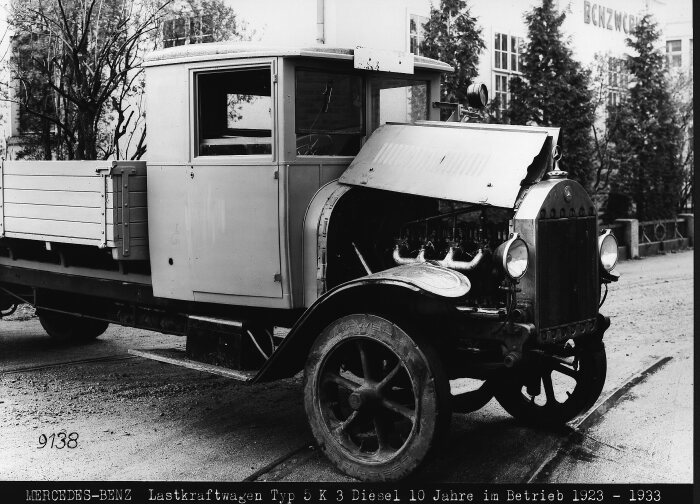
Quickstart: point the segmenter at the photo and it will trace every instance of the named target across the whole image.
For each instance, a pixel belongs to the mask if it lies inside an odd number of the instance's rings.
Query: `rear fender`
[[[315,339],[328,324],[340,317],[354,313],[375,313],[393,321],[416,325],[444,323],[454,311],[455,301],[465,295],[470,289],[469,280],[461,273],[427,263],[401,266],[356,279],[341,285],[327,292],[305,311],[278,348],[254,378],[253,383],[268,381],[292,376],[302,369]]]

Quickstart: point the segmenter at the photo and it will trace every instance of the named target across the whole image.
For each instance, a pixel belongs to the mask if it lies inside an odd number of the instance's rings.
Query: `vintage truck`
[[[616,279],[617,243],[610,231],[599,231],[595,206],[582,187],[557,168],[559,129],[439,121],[440,76],[452,67],[425,57],[359,48],[274,49],[227,43],[176,47],[153,53],[146,61],[148,161],[5,161],[0,172],[0,308],[7,314],[18,302],[34,304],[44,330],[57,341],[79,343],[98,337],[112,323],[186,336],[185,349],[139,351],[138,355],[220,374],[252,383],[290,377],[304,369],[303,393],[310,427],[322,451],[344,473],[365,480],[397,480],[417,469],[447,431],[452,413],[478,409],[494,396],[516,419],[541,425],[565,423],[595,404],[606,377],[606,355],[602,340],[610,320],[599,313],[602,286]]]

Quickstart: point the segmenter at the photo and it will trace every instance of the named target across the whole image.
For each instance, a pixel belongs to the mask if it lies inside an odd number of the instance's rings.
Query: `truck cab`
[[[303,257],[304,220],[310,201],[322,185],[337,179],[345,171],[374,130],[384,123],[439,119],[439,110],[430,104],[439,100],[440,74],[452,69],[444,63],[407,54],[319,47],[303,49],[261,49],[247,44],[203,45],[168,49],[152,55],[146,62],[148,126],[149,236],[154,294],[159,297],[285,309],[306,307],[315,299],[304,300]]]

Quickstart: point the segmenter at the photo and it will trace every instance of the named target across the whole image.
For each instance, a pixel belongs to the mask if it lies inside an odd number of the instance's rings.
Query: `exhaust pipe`
[[[453,259],[455,251],[454,247],[450,247],[448,252],[443,260],[435,261],[435,263],[443,267],[463,272],[472,271],[479,263],[484,255],[481,248],[471,261],[456,261]],[[425,248],[422,246],[416,258],[405,257],[401,257],[399,245],[397,244],[393,252],[393,260],[398,265],[402,265],[420,263],[426,262],[425,255]]]
[[[447,254],[443,260],[437,261],[441,266],[463,272],[470,271],[478,265],[484,255],[481,249],[479,249],[475,257],[470,261],[457,261],[453,260],[454,254],[454,248],[450,247]]]
[[[394,250],[393,255],[394,260],[397,265],[404,265],[408,264],[421,263],[425,262],[425,248],[422,246],[416,258],[405,258],[400,255],[399,245],[397,244]]]

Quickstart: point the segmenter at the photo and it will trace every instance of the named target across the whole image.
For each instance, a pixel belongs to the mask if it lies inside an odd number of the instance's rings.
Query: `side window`
[[[356,155],[359,151],[365,132],[364,86],[362,77],[357,75],[302,69],[296,71],[295,126],[297,155],[328,155],[333,156]]]
[[[429,94],[427,81],[415,81],[403,79],[386,79],[375,79],[371,81],[371,121],[372,131],[387,122],[411,122],[428,119]]]
[[[197,86],[198,156],[247,155],[272,155],[272,115],[271,72],[270,68],[256,68],[197,74],[196,79]]]

